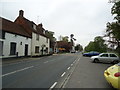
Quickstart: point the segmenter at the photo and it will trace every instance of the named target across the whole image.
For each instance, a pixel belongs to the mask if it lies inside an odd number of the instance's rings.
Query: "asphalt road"
[[[59,54],[61,55],[56,55],[44,57],[36,58],[30,59],[32,58],[28,58],[28,60],[23,60],[12,63],[4,64],[2,67],[2,88],[52,88],[56,85],[60,78],[61,78],[66,74],[66,70],[68,70],[73,62],[80,56],[76,54]]]
[[[43,57],[37,58],[27,58],[24,60],[16,60],[16,62],[13,61],[15,60],[10,61],[10,64],[9,62],[4,64],[2,67],[2,88],[60,88],[62,84],[63,88],[111,88],[111,87],[106,81],[103,75],[105,69],[106,69],[113,64],[94,63],[91,62],[89,57],[84,57],[79,53],[75,53],[77,54],[61,54]]]

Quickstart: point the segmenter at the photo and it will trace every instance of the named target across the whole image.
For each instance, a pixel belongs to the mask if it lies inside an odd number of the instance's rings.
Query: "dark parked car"
[[[87,57],[96,56],[100,54],[101,53],[94,51],[90,51],[92,52],[84,53],[83,52],[83,56],[89,56]]]

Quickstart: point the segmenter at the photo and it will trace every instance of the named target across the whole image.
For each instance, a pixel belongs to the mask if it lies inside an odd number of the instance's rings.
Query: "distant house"
[[[32,36],[31,45],[31,55],[34,56],[45,55],[49,54],[50,43],[50,39],[45,35],[45,29],[44,29],[42,24],[36,25],[34,22],[30,21],[24,17],[24,12],[25,11],[21,10],[19,11],[19,15],[15,21],[15,23],[20,25],[20,26],[24,28],[25,32],[27,32],[30,36],[31,38]]]
[[[29,56],[31,55],[31,38],[32,38],[24,29],[24,28],[13,22],[8,20],[1,17],[0,16],[0,20],[2,24],[2,27],[0,27],[0,35],[1,33],[0,38],[0,47],[2,50],[0,52],[0,57],[3,58],[14,57]]]
[[[70,52],[71,48],[72,48],[72,44],[70,42],[62,41],[58,41],[57,40],[56,45],[57,49],[56,47],[57,52]]]

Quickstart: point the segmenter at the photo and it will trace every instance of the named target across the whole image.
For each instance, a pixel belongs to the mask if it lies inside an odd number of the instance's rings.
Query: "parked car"
[[[92,52],[84,53],[83,52],[83,56],[90,56],[88,57],[99,55],[101,53],[94,51],[90,51]]]
[[[118,63],[120,60],[120,59],[116,54],[112,53],[101,53],[100,55],[96,56],[92,56],[91,59],[93,62],[107,62],[108,63],[109,62],[114,63]]]
[[[104,76],[108,83],[114,87],[115,88],[116,88],[120,89],[120,80],[117,79],[120,79],[120,68],[119,70],[120,66],[120,63],[119,63],[117,64],[116,64],[110,67],[106,70],[104,72]]]
[[[74,50],[70,51],[70,53],[77,53],[75,52],[77,51]]]

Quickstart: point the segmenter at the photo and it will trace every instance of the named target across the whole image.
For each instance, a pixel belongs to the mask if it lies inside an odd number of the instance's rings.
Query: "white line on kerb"
[[[60,76],[62,77],[67,73],[65,72]]]
[[[50,88],[49,90],[52,90],[55,86],[57,83],[56,81]]]
[[[18,70],[8,73],[5,74],[0,77],[2,77],[12,74],[22,71],[23,71],[27,69],[33,68],[35,66],[31,66],[29,67],[28,67]]]
[[[69,70],[70,68],[71,67],[66,68]]]

